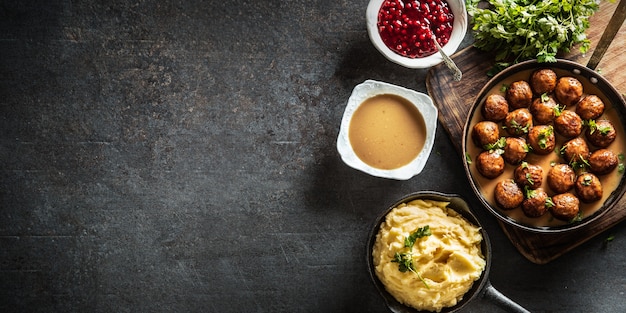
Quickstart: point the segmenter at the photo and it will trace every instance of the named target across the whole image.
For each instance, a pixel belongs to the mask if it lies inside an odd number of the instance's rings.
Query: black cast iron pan
[[[488,278],[491,264],[492,252],[490,241],[486,232],[482,227],[479,221],[471,211],[466,201],[458,195],[446,194],[433,191],[420,191],[405,196],[394,203],[385,210],[377,219],[369,235],[366,258],[370,277],[390,310],[395,313],[414,313],[423,312],[399,303],[393,296],[386,291],[382,283],[375,274],[372,256],[372,251],[378,231],[387,214],[394,208],[400,204],[418,199],[423,199],[449,202],[449,208],[453,209],[459,213],[469,221],[480,228],[483,239],[481,246],[482,251],[486,259],[486,265],[481,277],[479,280],[475,281],[472,287],[465,295],[461,301],[452,307],[444,308],[441,312],[446,313],[459,311],[475,298],[483,298],[493,302],[502,308],[509,312],[530,312],[504,295],[492,286]]]
[[[463,131],[462,148],[463,154],[468,154],[470,144],[471,129],[474,116],[480,115],[480,109],[485,99],[493,89],[498,87],[513,77],[529,78],[532,71],[543,68],[553,69],[559,76],[571,76],[577,78],[583,85],[585,92],[598,95],[605,103],[605,112],[614,111],[618,118],[622,128],[626,128],[626,102],[618,90],[599,73],[585,66],[569,60],[559,59],[553,63],[539,63],[535,60],[524,61],[511,66],[494,76],[482,89],[476,98],[469,112]],[[600,208],[592,214],[583,218],[582,220],[556,226],[534,225],[511,218],[503,211],[491,204],[484,195],[467,162],[463,162],[465,171],[471,186],[481,203],[495,216],[503,222],[517,228],[536,233],[556,233],[574,231],[596,221],[617,204],[626,191],[626,175],[622,176],[617,187],[612,190],[603,190],[608,196]],[[618,135],[617,141],[625,140]],[[624,151],[613,151],[617,154]],[[609,175],[618,175],[614,172]]]

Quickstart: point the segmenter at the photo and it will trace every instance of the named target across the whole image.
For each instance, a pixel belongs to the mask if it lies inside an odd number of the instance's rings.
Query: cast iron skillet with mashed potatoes
[[[367,247],[367,261],[370,277],[390,310],[397,313],[422,312],[434,312],[432,311],[420,311],[412,307],[405,305],[400,302],[391,294],[387,290],[384,284],[379,278],[376,272],[376,266],[373,255],[378,235],[388,215],[393,209],[416,200],[421,200],[441,202],[447,203],[447,208],[451,209],[461,215],[465,220],[478,228],[482,239],[480,242],[480,250],[484,259],[484,267],[480,276],[473,283],[467,292],[463,295],[462,299],[452,306],[441,308],[439,312],[456,312],[462,308],[473,299],[479,297],[483,297],[495,303],[509,312],[529,312],[522,307],[502,294],[494,288],[488,280],[488,276],[491,264],[491,247],[489,239],[486,232],[481,226],[477,218],[471,211],[466,201],[457,195],[452,195],[431,191],[423,191],[410,194],[400,199],[387,208],[377,219],[369,235],[369,241]],[[413,273],[407,272],[406,275],[414,275]]]

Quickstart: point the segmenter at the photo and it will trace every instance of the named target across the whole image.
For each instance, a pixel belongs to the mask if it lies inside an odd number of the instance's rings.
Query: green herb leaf
[[[614,240],[615,239],[615,235],[611,234],[605,239],[606,242],[610,242]]]
[[[399,268],[398,268],[400,272],[414,271],[413,264],[412,256],[411,253],[403,253],[395,252],[393,260],[392,258],[392,262],[399,263]]]
[[[494,143],[485,145],[483,148],[491,152],[496,152],[499,154],[503,154],[504,152],[504,150],[503,150],[506,146],[506,138],[504,137],[502,137],[495,142]]]
[[[547,128],[543,129],[539,132],[538,139],[538,144],[541,149],[545,149],[547,147],[548,143],[548,138],[552,137],[553,132],[553,128],[554,127],[550,126]]]
[[[530,123],[528,123],[525,125],[520,125],[516,120],[512,120],[509,127],[503,126],[503,128],[508,129],[506,128],[511,128],[513,131],[514,132],[518,134],[524,134],[528,133],[530,127]]]
[[[570,223],[572,223],[582,221],[583,217],[583,216],[582,212],[579,211],[577,215],[578,216],[575,216],[571,221],[570,219]]]
[[[472,164],[472,160],[470,155],[468,154],[470,153],[465,153],[465,160],[468,165],[471,165]]]
[[[558,105],[553,108],[554,115],[555,117],[559,117],[562,113],[565,108],[565,106]]]
[[[406,238],[405,239],[404,246],[410,249],[412,249],[414,245],[416,240],[423,237],[432,235],[429,225],[425,225],[427,226],[421,227],[419,228],[412,233]]]
[[[408,252],[395,252],[394,257],[391,262],[398,263],[398,270],[403,273],[409,271],[414,272],[428,289],[430,287],[423,278],[420,273],[415,270],[413,262],[413,257],[412,250],[416,240],[423,237],[433,235],[428,224],[426,226],[418,228],[407,237],[406,237],[404,242],[404,246]]]

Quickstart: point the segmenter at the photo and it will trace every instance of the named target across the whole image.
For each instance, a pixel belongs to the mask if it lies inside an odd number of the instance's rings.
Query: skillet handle
[[[623,23],[626,18],[626,0],[621,0],[618,4],[616,10],[611,18],[596,47],[590,59],[586,66],[592,70],[595,70],[600,61],[619,30]]]
[[[504,295],[492,286],[488,280],[485,286],[485,290],[484,297],[488,300],[497,305],[508,312],[517,313],[530,313],[530,312],[515,302]]]

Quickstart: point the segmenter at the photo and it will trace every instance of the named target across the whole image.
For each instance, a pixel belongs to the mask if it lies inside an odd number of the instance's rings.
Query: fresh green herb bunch
[[[599,0],[485,0],[488,4],[487,8],[479,8],[479,3],[484,0],[466,0],[467,9],[472,21],[475,42],[474,46],[482,50],[496,52],[495,60],[503,63],[505,67],[509,62],[516,63],[524,60],[535,59],[540,63],[551,62],[556,62],[556,55],[560,52],[569,52],[574,45],[580,44],[579,50],[583,53],[587,52],[590,47],[590,42],[585,32],[589,27],[589,17],[599,10]]]

